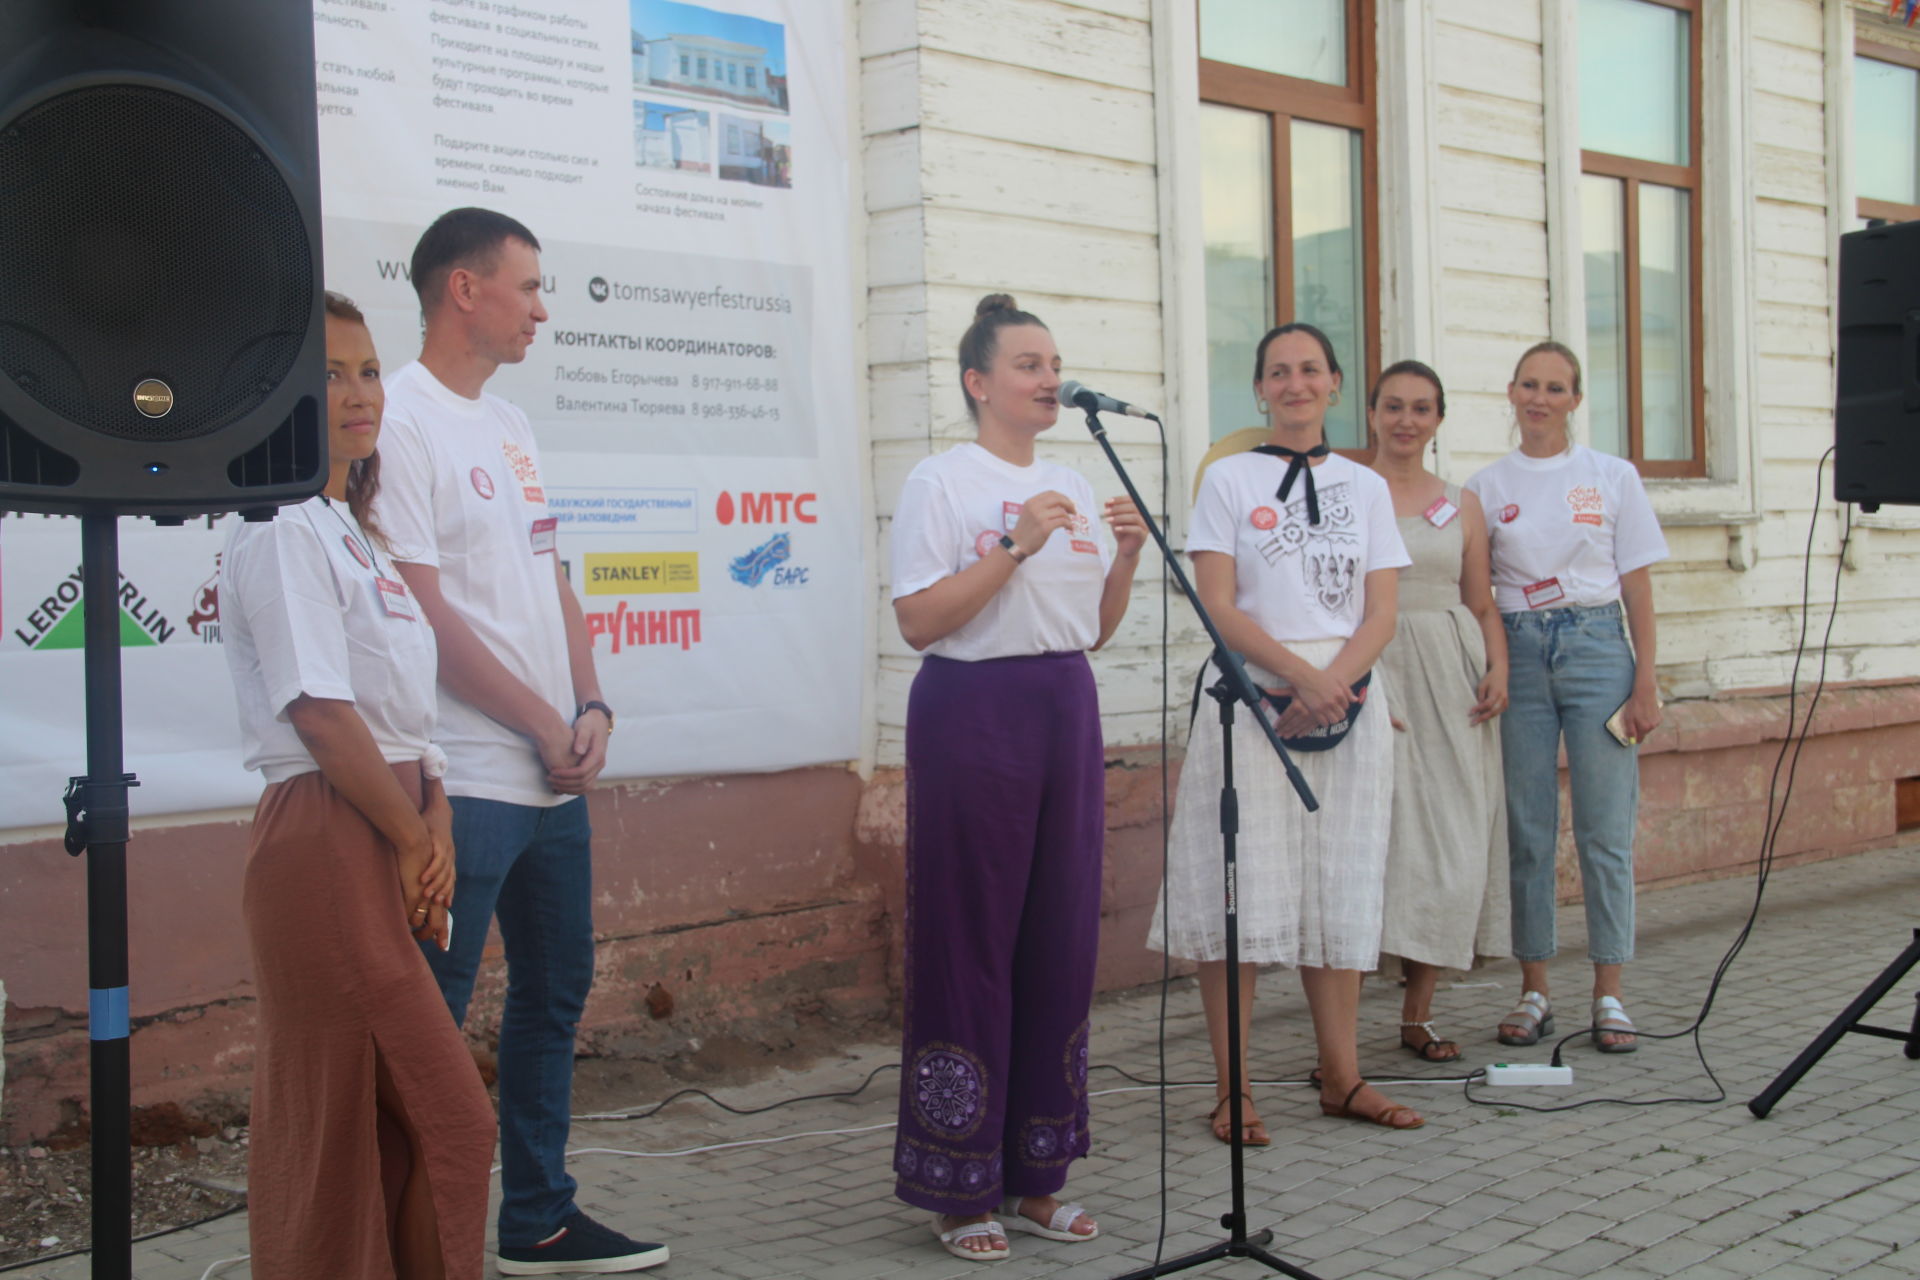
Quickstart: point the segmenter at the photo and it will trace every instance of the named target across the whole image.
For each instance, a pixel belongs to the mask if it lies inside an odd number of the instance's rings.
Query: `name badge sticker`
[[[402,582],[380,576],[376,581],[382,605],[387,616],[408,620],[417,620],[417,614],[411,597]]]
[[[1565,597],[1565,591],[1556,576],[1524,587],[1523,592],[1530,609],[1539,609],[1562,601]]]
[[[1443,496],[1425,511],[1424,516],[1435,528],[1443,528],[1459,514],[1459,508]]]
[[[556,552],[557,544],[557,517],[548,516],[532,521],[530,528],[531,548],[534,555]]]

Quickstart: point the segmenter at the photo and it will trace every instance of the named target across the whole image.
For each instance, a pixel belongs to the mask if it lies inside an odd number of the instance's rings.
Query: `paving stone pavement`
[[[1599,1105],[1548,1115],[1518,1109],[1602,1097],[1703,1097],[1713,1091],[1687,1040],[1647,1041],[1634,1056],[1600,1056],[1582,1039],[1567,1046],[1575,1088],[1466,1090],[1457,1082],[1395,1085],[1388,1092],[1427,1115],[1425,1128],[1403,1133],[1320,1116],[1303,1084],[1262,1084],[1255,1094],[1275,1140],[1246,1161],[1251,1222],[1275,1230],[1274,1252],[1323,1280],[1621,1277],[1909,1280],[1920,1272],[1920,1075],[1892,1042],[1849,1036],[1762,1121],[1744,1105],[1907,944],[1920,920],[1920,845],[1776,872],[1756,934],[1725,982],[1703,1042],[1729,1097],[1715,1104]],[[803,1102],[748,1119],[688,1100],[645,1122],[579,1121],[573,1131],[583,1207],[631,1233],[670,1240],[675,1258],[658,1275],[856,1280],[884,1276],[1115,1277],[1154,1260],[1161,1208],[1159,1096],[1118,1073],[1154,1078],[1159,994],[1149,989],[1102,1001],[1094,1013],[1094,1154],[1077,1166],[1069,1190],[1102,1220],[1098,1241],[1063,1245],[1015,1234],[1012,1258],[991,1268],[948,1258],[931,1240],[924,1215],[891,1199],[889,1165],[896,1078],[889,1071],[857,1099]],[[1753,898],[1750,877],[1641,894],[1638,961],[1628,971],[1628,1007],[1644,1031],[1685,1027]],[[1214,1244],[1228,1199],[1227,1149],[1210,1138],[1202,1119],[1212,1094],[1206,1086],[1168,1092],[1165,1257]],[[1466,1049],[1466,1061],[1545,1060],[1545,1050],[1499,1049],[1491,1029],[1518,996],[1517,965],[1502,961],[1441,990],[1435,1017]],[[1258,1080],[1301,1081],[1314,1063],[1303,1001],[1291,974],[1263,974],[1251,1048]],[[212,1263],[246,1252],[244,1215],[136,1246],[141,1280],[201,1280]],[[726,1094],[738,1106],[848,1089],[898,1050],[882,1042]],[[1370,980],[1362,999],[1362,1065],[1376,1080],[1449,1074],[1397,1051],[1398,989]],[[1183,979],[1168,997],[1166,1067],[1176,1081],[1210,1076],[1197,991]],[[1561,913],[1561,1031],[1571,1030],[1583,1007],[1584,929],[1577,907]],[[1876,1022],[1905,1027],[1919,970],[1883,1002]],[[78,1258],[14,1273],[8,1280],[79,1280],[87,1263]],[[1235,1278],[1271,1274],[1243,1258],[1182,1274]],[[212,1274],[248,1276],[242,1261]]]

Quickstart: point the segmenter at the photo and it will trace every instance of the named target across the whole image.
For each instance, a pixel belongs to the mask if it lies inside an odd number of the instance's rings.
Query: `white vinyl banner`
[[[604,694],[619,714],[607,778],[770,770],[858,755],[864,570],[857,458],[846,10],[843,0],[721,0],[713,7],[669,0],[318,0],[315,6],[327,283],[366,311],[383,365],[394,371],[418,354],[421,321],[407,266],[420,231],[446,208],[478,204],[516,217],[539,237],[548,321],[523,364],[503,367],[488,386],[529,413],[542,449],[541,466],[503,456],[500,475],[539,488],[558,523],[560,554],[585,611]],[[252,804],[261,784],[241,769],[233,699],[221,650],[216,574],[228,518],[171,529],[121,521],[121,627],[128,768],[140,776],[136,815]],[[0,830],[60,822],[65,777],[85,771],[78,520],[6,514],[0,534]]]

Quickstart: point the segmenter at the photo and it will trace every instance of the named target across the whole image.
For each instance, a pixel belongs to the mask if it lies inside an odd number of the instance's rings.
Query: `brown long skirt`
[[[448,1280],[477,1280],[482,1276],[489,1175],[497,1122],[473,1061],[408,927],[391,844],[317,771],[268,786],[256,811],[242,894],[258,993],[259,1034],[252,1100],[249,1206],[253,1275],[262,1280],[395,1280],[390,1231],[415,1152],[402,1125],[412,1127],[424,1158]],[[404,1117],[390,1115],[376,1101],[376,1070],[384,1065],[403,1103]],[[422,781],[416,764],[394,770],[417,804]]]

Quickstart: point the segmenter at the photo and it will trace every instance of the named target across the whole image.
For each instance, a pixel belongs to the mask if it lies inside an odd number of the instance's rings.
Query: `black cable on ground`
[[[1674,1095],[1639,1099],[1599,1097],[1564,1104],[1545,1106],[1473,1096],[1471,1081],[1463,1089],[1470,1103],[1539,1112],[1560,1112],[1603,1103],[1631,1106],[1649,1106],[1677,1103],[1713,1105],[1726,1100],[1727,1094],[1706,1056],[1700,1034],[1717,998],[1721,984],[1754,930],[1774,863],[1777,841],[1786,817],[1800,756],[1811,729],[1826,681],[1832,635],[1840,597],[1840,585],[1852,529],[1852,506],[1842,506],[1842,535],[1835,559],[1833,594],[1820,647],[1818,672],[1803,721],[1798,720],[1798,680],[1806,649],[1811,600],[1810,589],[1814,542],[1822,509],[1823,471],[1835,448],[1830,445],[1816,465],[1815,490],[1803,560],[1801,622],[1788,688],[1789,724],[1770,777],[1765,820],[1756,873],[1753,900],[1747,916],[1716,968],[1692,1024],[1678,1031],[1662,1033],[1635,1031],[1640,1041],[1691,1038],[1698,1062],[1715,1089],[1711,1095],[1695,1097]],[[1552,1064],[1559,1066],[1566,1043],[1593,1032],[1591,1026],[1562,1037],[1553,1047]],[[1780,785],[1783,766],[1786,774],[1784,788]]]
[[[213,1214],[191,1221],[163,1228],[133,1237],[132,1244],[149,1241],[208,1224],[242,1211],[247,1207],[243,1197],[239,1202]],[[0,1274],[46,1264],[62,1259],[91,1254],[91,1245],[66,1250],[0,1266]]]

